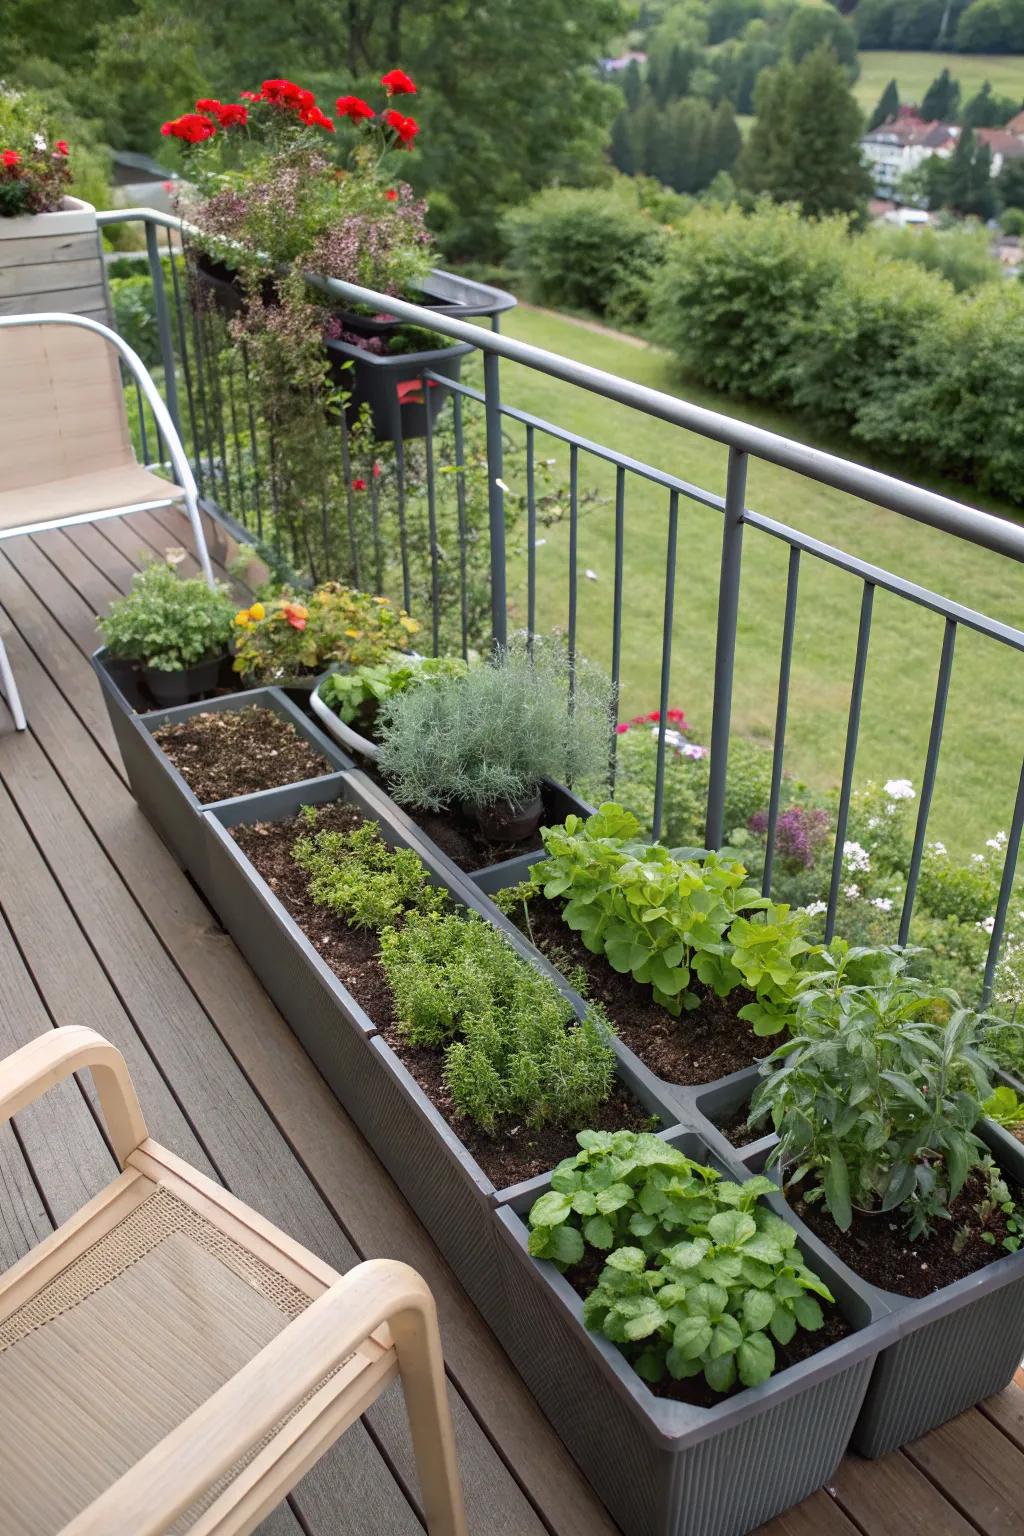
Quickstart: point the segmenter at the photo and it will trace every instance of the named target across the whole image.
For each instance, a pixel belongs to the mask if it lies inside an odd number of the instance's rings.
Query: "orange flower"
[[[305,630],[308,617],[308,611],[303,605],[295,603],[284,603],[282,612],[290,626],[299,631]]]

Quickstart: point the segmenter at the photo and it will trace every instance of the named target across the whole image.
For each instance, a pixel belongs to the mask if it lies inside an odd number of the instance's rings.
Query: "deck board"
[[[29,733],[16,736],[0,703],[0,1056],[57,1022],[86,1022],[114,1039],[129,1059],[154,1134],[342,1269],[375,1255],[405,1258],[424,1273],[437,1298],[472,1536],[610,1536],[616,1531],[431,1241],[208,909],[142,816],[131,797],[87,655],[98,642],[93,619],[153,554],[191,542],[184,516],[169,510],[6,542],[0,547],[0,618],[29,719]],[[764,1528],[759,1536],[1000,1536],[1024,1529],[1019,1513],[1024,1457],[1024,1393],[1016,1389],[877,1464],[848,1459],[828,1488]],[[86,1085],[71,1081],[0,1130],[0,1266],[6,1267],[108,1179],[114,1165]],[[407,1426],[399,1389],[394,1386],[261,1528],[261,1536],[413,1536],[421,1531]]]

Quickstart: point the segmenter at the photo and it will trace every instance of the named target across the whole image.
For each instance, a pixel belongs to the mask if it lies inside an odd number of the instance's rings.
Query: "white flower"
[[[684,737],[679,731],[672,729],[666,729],[665,734],[665,741],[667,745],[672,747],[677,750],[681,750],[687,745]],[[659,727],[655,726],[651,731],[652,736],[657,738],[659,733]]]
[[[843,847],[843,854],[844,860],[853,871],[867,871],[870,867],[870,857],[867,851],[856,841],[846,841]]]
[[[510,489],[504,480],[499,477],[495,477],[495,485],[502,491],[506,493],[510,493]]]
[[[933,853],[940,856],[945,856],[947,852],[946,846],[942,842],[937,840],[930,845]]]
[[[881,823],[880,817],[874,816],[869,818],[868,823],[867,823],[869,830],[875,830]]]
[[[979,922],[977,926],[990,936],[993,933],[995,924],[995,916],[988,916]]]
[[[597,573],[592,568],[587,568],[585,571],[585,578],[591,581],[596,581],[599,579]]]
[[[823,914],[827,909],[827,905],[825,901],[821,900],[816,900],[804,906],[802,910],[811,917]]]
[[[983,854],[975,852],[971,856],[971,863],[976,865],[985,863],[985,858]]]
[[[47,148],[47,142],[45,138],[42,134],[38,132],[34,134],[33,140],[34,148],[41,153],[45,152]]]
[[[915,799],[915,792],[912,782],[907,779],[891,779],[884,784],[884,792],[894,800]]]
[[[535,545],[534,547],[538,548],[546,545],[547,541],[545,537],[540,537],[535,540]]]
[[[854,884],[850,884],[844,888],[843,894],[847,899],[852,901],[858,899],[860,895],[860,889],[858,885]]]
[[[1007,834],[1003,831],[999,831],[994,837],[986,840],[986,847],[1000,852],[1005,846],[1007,841]]]
[[[699,760],[708,755],[708,750],[706,747],[690,743],[684,743],[681,749],[682,755],[688,758]]]
[[[892,909],[893,903],[891,899],[886,897],[877,897],[871,899],[871,904],[879,910],[884,912],[888,912]]]

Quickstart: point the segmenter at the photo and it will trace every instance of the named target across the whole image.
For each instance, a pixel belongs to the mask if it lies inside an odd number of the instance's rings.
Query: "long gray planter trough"
[[[896,1324],[896,1336],[880,1354],[851,1443],[859,1454],[874,1458],[893,1451],[1004,1388],[1010,1383],[1024,1350],[1024,1251],[995,1260],[983,1269],[922,1299],[913,1299],[877,1287],[853,1273],[835,1257],[833,1262],[870,1303],[890,1309]],[[977,1130],[999,1164],[1017,1183],[1024,1183],[1024,1146],[991,1122],[983,1121]],[[762,1168],[767,1154],[761,1147],[748,1149],[741,1160],[754,1172]],[[803,1237],[812,1235],[798,1216],[789,1214]]]
[[[376,820],[389,847],[411,847],[423,860],[435,883],[447,889],[456,902],[488,918],[501,916],[455,866],[440,867],[415,834],[415,828],[361,772],[355,771],[210,807],[205,818],[210,835],[208,894],[211,904],[343,1106],[353,1118],[436,1241],[474,1301],[490,1321],[501,1314],[504,1301],[496,1278],[494,1208],[500,1194],[383,1038],[375,1033],[377,1026],[318,953],[229,834],[234,825],[292,817],[303,803],[325,804],[340,798],[369,819]],[[624,1048],[619,1047],[619,1077],[666,1126],[678,1122],[677,1106]],[[517,932],[501,924],[508,941],[533,964],[537,957]]]
[[[260,707],[271,709],[293,725],[298,732],[337,772],[351,767],[351,760],[279,690],[271,688],[253,689],[171,709],[137,713],[108,668],[102,649],[92,659],[135,799],[180,865],[191,874],[205,894],[209,837],[202,818],[205,807],[154,739],[154,734],[162,725],[187,718],[194,713]]]
[[[550,1182],[540,1178],[511,1193],[497,1210],[499,1267],[507,1296],[502,1341],[528,1386],[626,1536],[743,1536],[823,1486],[845,1453],[878,1353],[895,1331],[891,1313],[863,1294],[824,1247],[798,1226],[804,1257],[831,1289],[854,1333],[809,1359],[780,1372],[761,1387],[747,1389],[707,1410],[655,1396],[612,1343],[584,1328],[581,1299],[553,1264],[531,1258],[527,1249],[529,1208]],[[731,1177],[745,1177],[743,1166],[720,1155],[697,1132],[681,1129],[665,1137],[689,1156],[718,1168]],[[791,1216],[780,1197],[768,1201],[786,1220]]]

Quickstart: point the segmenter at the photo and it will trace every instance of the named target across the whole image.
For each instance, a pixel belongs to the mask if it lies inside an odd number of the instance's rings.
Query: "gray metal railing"
[[[367,305],[472,347],[482,361],[482,389],[429,372],[423,376],[451,397],[461,570],[461,639],[466,650],[465,420],[468,409],[483,411],[486,464],[491,630],[498,644],[508,636],[508,598],[504,466],[509,428],[521,429],[525,440],[527,634],[537,630],[537,439],[544,436],[566,447],[569,457],[566,639],[571,669],[578,651],[580,460],[608,465],[614,472],[614,574],[610,655],[612,680],[618,686],[623,654],[626,484],[632,476],[667,492],[654,827],[659,832],[664,809],[667,714],[670,698],[680,505],[684,500],[721,513],[723,528],[718,586],[706,838],[711,849],[723,842],[744,533],[746,529],[789,547],[762,886],[770,891],[783,784],[798,593],[802,567],[807,559],[839,568],[862,585],[826,917],[826,937],[834,932],[853,787],[876,590],[943,616],[944,625],[914,837],[899,927],[900,943],[909,937],[939,762],[958,631],[966,627],[1011,650],[1024,651],[1024,632],[749,508],[746,501],[747,472],[756,460],[769,463],[1011,560],[1024,562],[1024,527],[911,483],[473,324],[372,290],[310,275],[308,280],[332,298]],[[102,226],[127,219],[144,222],[168,408],[193,451],[201,494],[256,538],[263,538],[273,511],[261,497],[260,446],[250,397],[237,398],[235,381],[206,366],[213,343],[204,316],[190,304],[172,235],[180,221],[146,209],[101,213]],[[724,497],[502,401],[501,361],[505,360],[726,446],[729,457]],[[984,976],[985,997],[990,995],[1012,895],[1024,820],[1024,769],[1021,765]],[[350,492],[345,506],[324,512],[347,526],[354,580],[380,587],[387,546],[374,482],[369,486],[371,518],[370,554],[357,545]],[[437,650],[441,622],[436,500],[439,477],[428,410],[425,473],[429,526],[431,640]],[[396,444],[398,537],[403,599],[408,607],[413,570],[405,522],[407,455],[401,440]],[[338,448],[346,485],[350,484],[349,435],[342,414]],[[249,464],[243,476],[241,437],[248,435]],[[169,259],[172,303],[162,268]],[[614,782],[615,734],[611,736],[611,775]]]

